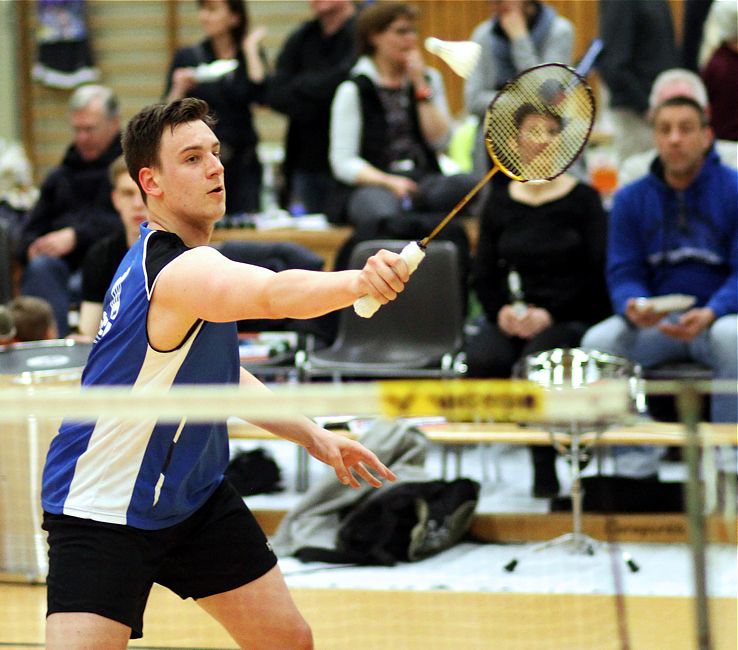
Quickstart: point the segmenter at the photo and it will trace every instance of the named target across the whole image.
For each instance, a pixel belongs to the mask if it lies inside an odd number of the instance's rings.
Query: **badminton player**
[[[185,598],[191,597],[228,631],[241,648],[312,648],[311,630],[294,605],[266,538],[250,512],[222,476],[229,457],[226,423],[163,422],[133,413],[130,421],[104,416],[92,422],[65,421],[51,445],[44,470],[42,496],[49,547],[47,642],[48,649],[125,648],[129,639],[142,637],[144,607],[154,581]],[[125,256],[105,297],[102,322],[83,375],[82,385],[130,385],[134,394],[148,388],[186,384],[243,384],[271,394],[239,365],[235,320],[262,318],[309,318],[348,306],[365,294],[385,303],[396,297],[409,277],[406,263],[396,254],[380,250],[362,269],[330,273],[290,270],[279,273],[230,261],[207,245],[215,222],[223,216],[225,207],[223,166],[205,101],[189,98],[145,108],[130,121],[123,137],[125,160],[147,203],[151,220],[141,225],[141,237]],[[395,476],[371,452],[358,443],[327,431],[306,419],[298,423],[256,422],[268,430],[305,447],[312,456],[333,467],[340,482],[358,488],[360,479],[375,487]]]

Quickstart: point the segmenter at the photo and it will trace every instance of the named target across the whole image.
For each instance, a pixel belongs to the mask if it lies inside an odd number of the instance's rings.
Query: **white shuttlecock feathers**
[[[478,43],[471,41],[446,41],[433,37],[428,37],[425,41],[425,46],[426,50],[440,57],[456,74],[465,79],[469,76],[477,64],[481,53],[481,47]]]

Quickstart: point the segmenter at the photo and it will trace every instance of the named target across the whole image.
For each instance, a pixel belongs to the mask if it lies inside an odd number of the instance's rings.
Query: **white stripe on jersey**
[[[150,437],[157,423],[156,418],[129,420],[100,417],[93,430],[86,450],[78,459],[68,495],[64,507],[64,514],[85,518],[89,518],[89,513],[94,513],[96,520],[110,523],[127,524],[126,516],[136,482]],[[179,349],[169,352],[159,352],[148,346],[144,361],[132,389],[132,393],[144,392],[148,386],[171,388],[178,372],[203,324],[202,320],[184,344]]]

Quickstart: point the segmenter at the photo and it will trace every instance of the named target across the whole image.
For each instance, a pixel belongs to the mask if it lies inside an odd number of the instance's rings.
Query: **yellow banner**
[[[442,416],[451,421],[459,422],[481,420],[514,421],[529,419],[539,419],[543,416],[545,407],[545,392],[541,386],[531,381],[489,380],[464,380],[391,381],[379,381],[381,414],[388,417],[407,417]]]

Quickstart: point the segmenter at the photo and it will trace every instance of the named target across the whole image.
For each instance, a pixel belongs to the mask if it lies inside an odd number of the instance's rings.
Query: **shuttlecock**
[[[426,50],[440,57],[456,74],[465,79],[469,76],[475,67],[479,59],[481,52],[481,47],[478,43],[471,41],[444,41],[434,37],[428,37],[425,41],[425,46]]]

